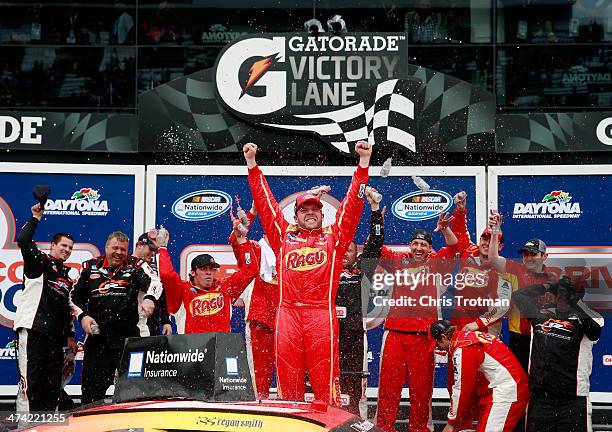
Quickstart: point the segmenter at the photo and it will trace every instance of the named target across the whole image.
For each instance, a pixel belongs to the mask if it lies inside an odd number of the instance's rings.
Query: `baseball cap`
[[[491,237],[492,233],[493,233],[490,227],[488,227],[484,229],[480,237]],[[504,238],[502,233],[500,230],[498,233],[499,243],[503,243],[504,242]]]
[[[447,320],[438,320],[430,325],[430,334],[433,339],[438,340],[440,339],[442,335],[446,334],[452,326],[451,322]]]
[[[315,203],[320,210],[323,206],[319,196],[314,194],[307,193],[300,196],[296,199],[295,206],[295,212],[303,205],[307,203]]]
[[[535,238],[527,241],[523,247],[517,252],[521,253],[525,252],[536,253],[546,253],[547,247],[543,240]]]
[[[148,233],[144,233],[138,238],[138,242],[150,247],[149,248],[153,251],[156,251],[158,248],[156,244],[149,238]]]
[[[427,230],[423,229],[416,229],[413,234],[411,240],[410,239],[411,242],[416,239],[423,240],[427,242],[431,245],[432,243],[432,237],[430,233]]]
[[[210,266],[214,268],[220,268],[220,266],[214,259],[211,255],[207,254],[200,254],[195,257],[191,262],[191,268],[194,272],[198,268],[206,267]]]

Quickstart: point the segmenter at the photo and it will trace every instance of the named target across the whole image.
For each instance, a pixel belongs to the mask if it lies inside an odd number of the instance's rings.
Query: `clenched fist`
[[[255,156],[256,156],[257,151],[258,147],[256,144],[252,143],[248,143],[243,146],[243,151],[245,159],[249,168],[256,166]]]
[[[360,161],[359,165],[363,167],[368,167],[369,165],[370,158],[372,154],[372,147],[367,141],[361,140],[356,143],[355,147],[355,151],[360,157]]]

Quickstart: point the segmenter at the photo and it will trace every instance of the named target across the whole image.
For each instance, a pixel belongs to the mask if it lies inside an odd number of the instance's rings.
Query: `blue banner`
[[[155,201],[147,204],[155,209],[147,208],[147,227],[163,225],[169,230],[171,237],[169,248],[175,267],[184,279],[187,275],[187,266],[195,255],[206,252],[211,253],[222,266],[221,273],[231,271],[235,268],[235,260],[227,242],[231,229],[229,207],[238,195],[245,210],[250,208],[252,199],[246,175],[247,167],[183,167],[174,170],[168,167],[151,167],[149,174],[157,174],[154,183],[149,178],[149,187],[155,184]],[[292,222],[294,204],[297,194],[318,185],[331,185],[331,194],[323,196],[324,226],[333,223],[336,209],[348,189],[354,169],[334,167],[320,168],[271,168],[266,178],[287,219]],[[409,176],[413,171],[399,177],[396,172],[388,178],[370,177],[370,185],[378,189],[384,198],[381,204],[387,206],[385,222],[385,245],[408,245],[413,230],[417,228],[435,229],[438,213],[427,211],[409,213],[401,210],[397,205],[406,195],[421,193]],[[439,201],[444,211],[451,211],[452,195],[462,190],[468,193],[467,211],[469,215],[476,215],[477,205],[476,173],[484,174],[483,168],[419,168],[419,175],[423,176],[431,189],[428,194],[442,197]],[[371,320],[368,327],[370,387],[377,387],[380,351],[383,329],[380,320]],[[370,209],[366,202],[356,237],[357,244],[363,244],[368,234]],[[234,307],[232,326],[233,331],[242,331],[244,326],[244,307]],[[257,218],[248,236],[258,241],[262,235],[261,225]],[[436,387],[445,388],[445,366],[436,375]],[[434,233],[434,248],[443,246],[442,235]],[[472,235],[476,232],[476,221],[473,217],[467,222]],[[188,206],[184,204],[185,197],[191,197],[190,202],[201,202],[201,206]],[[478,210],[484,215],[484,202],[479,202]],[[379,169],[371,168],[371,174],[377,173]],[[478,191],[483,198],[485,191]],[[405,171],[403,167],[393,171]],[[273,175],[282,171],[284,175]]]
[[[77,165],[33,165],[5,164],[0,167],[0,300],[0,389],[4,395],[16,394],[17,375],[15,351],[12,342],[15,337],[12,327],[14,316],[22,287],[23,263],[21,253],[15,241],[22,225],[32,217],[31,208],[36,202],[32,195],[32,186],[40,184],[49,185],[52,192],[45,206],[45,214],[37,229],[34,239],[43,251],[48,252],[52,236],[59,231],[71,233],[75,239],[73,252],[67,263],[72,268],[71,275],[76,281],[82,262],[103,253],[106,238],[111,231],[120,230],[132,237],[135,231],[141,234],[143,218],[142,205],[143,199],[144,171],[143,167],[104,167]],[[80,361],[77,361],[77,369],[71,383],[80,384]],[[75,323],[78,341],[82,342],[85,338],[79,324]]]
[[[571,276],[584,276],[587,286],[585,300],[607,319],[610,315],[612,280],[612,228],[610,223],[611,203],[604,198],[612,188],[612,176],[609,168],[583,166],[579,167],[529,167],[495,168],[497,195],[498,208],[504,219],[502,227],[505,240],[504,256],[520,261],[518,251],[528,239],[539,238],[546,243],[549,257],[545,264],[556,270],[563,271]],[[591,377],[591,392],[612,392],[612,330],[607,322],[600,339],[593,349],[593,369]],[[530,175],[536,171],[540,175]]]

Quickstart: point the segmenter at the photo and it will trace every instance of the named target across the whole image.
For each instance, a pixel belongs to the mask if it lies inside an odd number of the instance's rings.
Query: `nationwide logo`
[[[191,300],[189,309],[192,316],[208,316],[213,315],[221,311],[224,306],[224,297],[222,293],[216,292],[210,292],[196,297]]]
[[[221,215],[228,211],[232,203],[231,196],[224,192],[216,190],[201,190],[184,195],[179,198],[173,203],[171,211],[177,218],[188,221],[201,221],[213,218]]]
[[[434,218],[446,211],[452,206],[452,198],[447,192],[436,190],[430,190],[426,192],[419,191],[410,193],[402,196],[393,203],[392,212],[397,218],[408,221],[421,221]]]
[[[572,196],[567,192],[560,190],[555,190],[545,194],[540,203],[515,203],[512,217],[516,219],[547,219],[560,218],[564,219],[571,218],[579,218],[582,213],[579,202],[572,202]]]
[[[109,212],[108,200],[100,200],[101,196],[97,190],[92,188],[82,188],[73,193],[69,200],[61,199],[49,199],[45,205],[45,215],[80,216],[106,216]]]
[[[0,360],[15,360],[16,358],[16,342],[14,339],[13,341],[9,341],[4,348],[0,348]]]
[[[307,247],[289,251],[285,256],[285,265],[288,270],[303,271],[311,270],[322,266],[327,260],[327,252],[324,250]]]

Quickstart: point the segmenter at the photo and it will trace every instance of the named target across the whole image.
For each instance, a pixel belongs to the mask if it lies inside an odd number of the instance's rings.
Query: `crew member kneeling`
[[[497,338],[484,332],[459,331],[447,320],[439,320],[431,325],[430,332],[440,349],[448,351],[453,360],[454,370],[454,384],[452,388],[451,401],[448,417],[448,423],[442,432],[454,432],[456,419],[461,418],[470,407],[471,394],[475,389],[476,376],[480,371],[487,380],[490,391],[481,401],[480,419],[479,417],[476,432],[511,432],[525,412],[530,396],[527,376],[518,361],[508,348]]]

